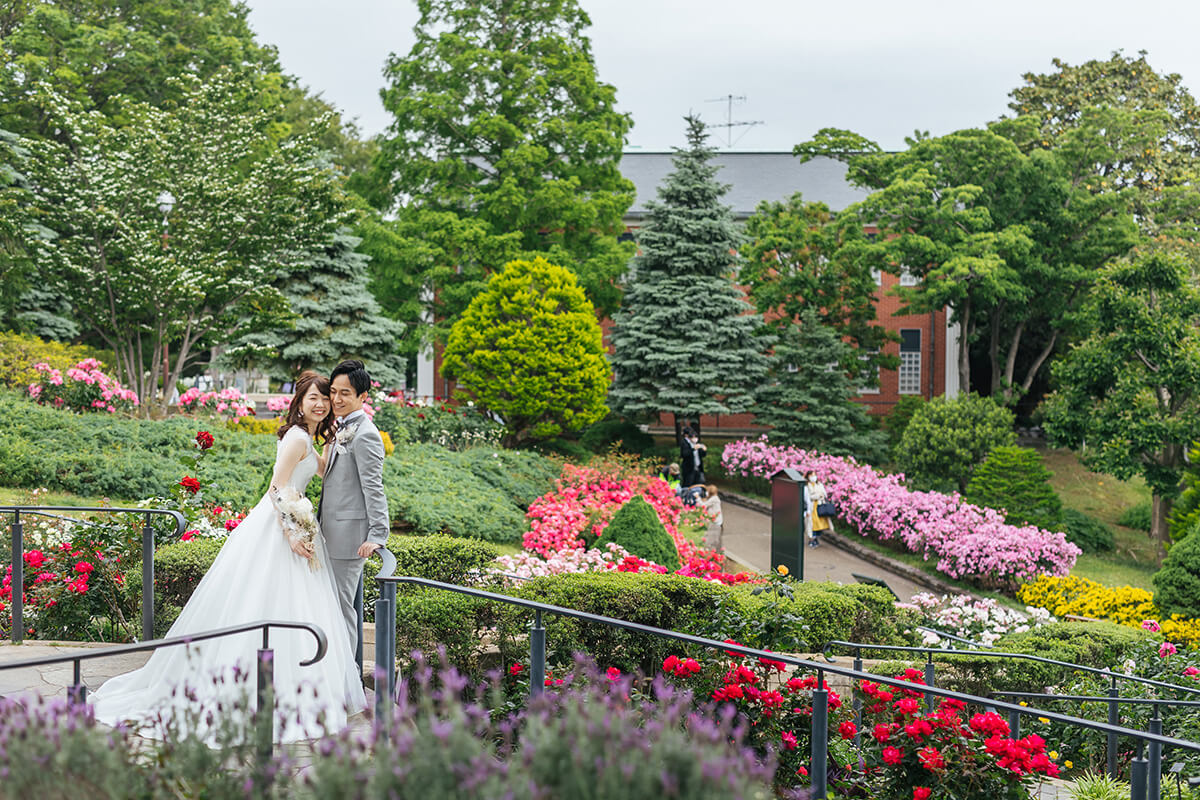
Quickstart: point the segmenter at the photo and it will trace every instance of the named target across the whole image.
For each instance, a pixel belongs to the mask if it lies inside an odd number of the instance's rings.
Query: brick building
[[[875,414],[886,413],[902,395],[919,395],[928,399],[943,394],[953,397],[958,394],[958,374],[954,356],[957,351],[957,326],[950,325],[945,311],[919,315],[895,315],[901,302],[887,291],[905,276],[876,275],[879,286],[877,297],[878,323],[897,333],[901,341],[887,345],[887,351],[900,356],[900,369],[881,371],[878,389],[865,391],[857,398]],[[736,220],[745,221],[761,201],[783,201],[799,190],[807,201],[823,202],[836,212],[866,196],[866,192],[846,182],[846,165],[830,158],[816,158],[803,164],[789,152],[733,152],[716,154],[714,162],[720,169],[716,178],[731,187],[722,200],[731,207]],[[658,187],[673,168],[671,152],[630,151],[623,155],[621,172],[635,184],[636,198],[624,219],[630,239],[645,220],[647,202],[656,199]],[[449,397],[454,386],[440,375],[440,352],[418,361],[418,397]],[[707,433],[733,435],[756,430],[749,414],[701,419],[701,425]],[[662,421],[664,426],[674,428],[669,415]],[[610,320],[603,320],[607,340]]]

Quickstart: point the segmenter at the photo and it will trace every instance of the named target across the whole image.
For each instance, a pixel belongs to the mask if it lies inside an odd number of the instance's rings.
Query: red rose
[[[85,561],[77,563],[74,568],[76,572],[85,575],[90,574],[95,568],[93,564]]]
[[[928,800],[932,793],[931,789],[927,787],[915,787],[913,790],[913,800]]]
[[[200,482],[196,478],[189,476],[185,476],[179,483],[180,486],[192,494],[196,494],[200,490],[201,486]]]
[[[25,552],[23,557],[27,565],[35,569],[40,568],[45,561],[45,556],[37,549]]]
[[[838,726],[839,733],[844,740],[849,740],[854,739],[857,733],[857,729],[855,723],[851,721],[844,721]]]
[[[211,433],[207,431],[201,431],[196,434],[196,443],[200,450],[209,450],[214,444],[214,439]]]
[[[510,666],[509,670],[509,674],[513,676],[520,675],[523,670],[523,666],[519,663],[515,663]]]
[[[609,667],[606,672],[607,678],[611,681],[618,681],[621,677],[621,673],[619,669],[615,667]]]
[[[198,531],[193,529],[185,532],[181,535],[181,541],[190,541],[198,535]]]
[[[889,765],[894,765],[899,764],[902,760],[902,753],[898,748],[890,746],[884,748],[882,751],[882,758],[885,763]]]
[[[241,519],[234,518],[234,519],[225,520],[224,527],[227,532],[232,532],[238,525]]]

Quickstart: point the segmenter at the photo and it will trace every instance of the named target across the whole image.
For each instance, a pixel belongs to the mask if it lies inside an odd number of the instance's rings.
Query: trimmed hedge
[[[39,405],[9,393],[0,393],[0,485],[17,488],[47,488],[126,501],[167,494],[185,473],[178,457],[192,450],[197,430],[213,430],[217,443],[205,459],[205,469],[216,485],[219,501],[235,507],[252,507],[261,497],[255,494],[261,475],[271,467],[277,450],[274,438],[227,430],[220,421],[175,416],[164,420],[147,420],[93,414],[82,416]]]
[[[494,545],[478,540],[441,535],[419,536],[402,536],[393,534],[388,538],[387,547],[397,558],[396,575],[425,578],[446,583],[466,585],[470,572],[489,567],[499,554]],[[367,559],[364,565],[364,618],[374,620],[374,602],[378,597],[378,585],[373,581],[381,565],[377,558]],[[427,590],[400,585],[397,592],[423,592]]]
[[[631,554],[665,567],[672,573],[680,568],[679,554],[675,544],[652,506],[642,496],[634,496],[618,509],[594,546],[600,550],[610,542],[621,546]]]
[[[1159,571],[1155,573],[1152,579],[1154,587],[1154,603],[1164,615],[1196,616],[1200,608],[1200,532],[1194,530],[1190,535],[1172,545]]]

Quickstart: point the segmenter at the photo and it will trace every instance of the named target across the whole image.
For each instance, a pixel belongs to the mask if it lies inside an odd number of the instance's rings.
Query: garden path
[[[855,574],[881,579],[903,600],[907,601],[913,594],[936,589],[925,583],[919,583],[908,567],[899,564],[893,567],[880,566],[879,561],[869,562],[845,547],[845,538],[834,534],[823,537],[822,546],[815,548],[806,548],[804,563],[805,580],[834,582],[848,584],[857,582]],[[770,568],[770,515],[756,508],[730,501],[729,493],[722,493],[724,526],[723,543],[727,556],[748,568],[760,572],[767,572]]]

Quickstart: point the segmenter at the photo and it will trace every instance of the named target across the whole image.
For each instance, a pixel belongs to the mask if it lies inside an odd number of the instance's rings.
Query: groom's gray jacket
[[[338,446],[336,437],[332,443],[334,447],[323,478],[321,500],[318,512],[319,520],[330,558],[337,559],[356,559],[359,546],[368,541],[381,545],[386,544],[390,526],[387,502],[383,487],[382,474],[385,451],[378,429],[364,413],[354,417],[346,427],[346,432],[354,430],[348,441]]]

